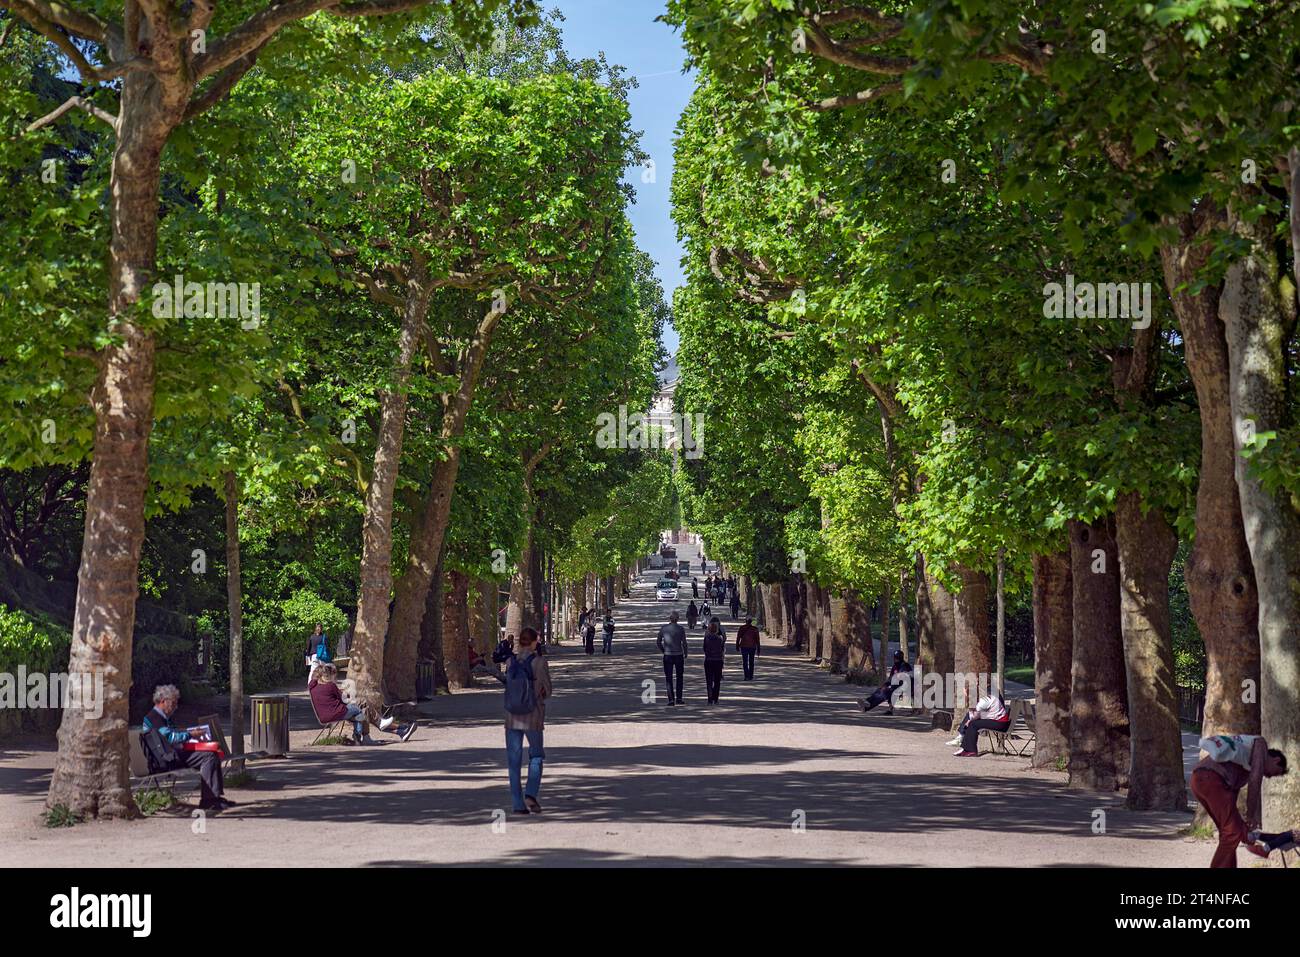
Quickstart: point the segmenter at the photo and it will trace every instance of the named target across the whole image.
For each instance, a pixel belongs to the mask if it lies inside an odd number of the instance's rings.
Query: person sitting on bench
[[[374,723],[381,730],[396,734],[404,741],[408,741],[416,727],[416,721],[394,729],[396,719],[392,717],[379,717],[373,710],[354,703],[345,702],[337,682],[337,669],[332,663],[317,666],[309,681],[308,688],[317,715],[322,724],[343,721],[352,721],[354,726],[353,744],[373,745],[377,743],[369,736],[369,723]]]
[[[912,666],[905,660],[901,650],[895,652],[892,667],[884,683],[866,699],[860,698],[856,700],[863,711],[869,712],[875,707],[889,700],[889,708],[886,714],[893,715],[894,693],[906,683],[910,683],[912,676]]]
[[[978,736],[981,729],[1004,733],[1010,728],[1010,713],[1000,694],[990,694],[979,699],[974,710],[968,711],[959,728],[958,737],[949,742],[950,745],[959,741],[962,748],[953,755],[963,757],[978,757]]]
[[[157,774],[189,767],[196,769],[200,776],[200,808],[206,811],[219,811],[237,803],[224,797],[224,786],[220,754],[209,750],[185,750],[181,747],[193,737],[188,731],[174,728],[171,723],[171,716],[178,707],[180,694],[177,687],[171,684],[156,686],[153,695],[153,707],[145,716],[142,723],[141,738],[150,772]]]

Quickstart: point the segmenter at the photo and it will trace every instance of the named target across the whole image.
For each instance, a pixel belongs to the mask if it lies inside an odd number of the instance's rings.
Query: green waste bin
[[[417,663],[416,692],[416,700],[428,700],[434,698],[434,686],[435,662],[431,659],[420,659]]]
[[[264,751],[271,756],[284,756],[290,751],[288,694],[257,694],[250,696],[250,708],[251,750],[256,751]]]

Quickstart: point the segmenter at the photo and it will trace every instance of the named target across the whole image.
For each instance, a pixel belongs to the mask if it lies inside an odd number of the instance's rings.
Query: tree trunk
[[[1160,248],[1164,277],[1181,328],[1186,364],[1197,394],[1201,426],[1201,452],[1195,521],[1196,535],[1184,572],[1192,612],[1206,647],[1207,667],[1203,734],[1260,732],[1259,707],[1246,701],[1245,687],[1259,687],[1259,608],[1254,569],[1243,523],[1236,474],[1236,448],[1232,417],[1227,344],[1219,317],[1220,288],[1208,287],[1195,296],[1177,289],[1194,281],[1215,247],[1207,237],[1222,218],[1222,211],[1205,203],[1199,213],[1180,219],[1181,241]]]
[[[1073,637],[1073,583],[1070,551],[1066,551],[1033,557],[1033,598],[1036,714],[1036,738],[1032,767],[1055,767],[1059,759],[1069,759],[1071,681]]]
[[[766,606],[767,633],[772,639],[783,644],[785,643],[784,624],[783,625],[784,588],[782,582],[775,582],[762,586],[762,595]]]
[[[446,532],[459,464],[459,449],[452,448],[447,458],[436,464],[428,493],[412,533],[406,570],[396,584],[392,620],[387,641],[385,677],[389,693],[399,700],[409,700],[414,696],[416,657],[420,629]]]
[[[847,647],[845,662],[846,671],[851,673],[866,674],[876,670],[876,663],[873,651],[871,629],[871,609],[862,599],[859,593],[850,590],[844,593],[845,634]]]
[[[954,618],[954,669],[955,675],[954,726],[959,723],[967,710],[974,707],[982,681],[986,687],[991,670],[988,611],[989,576],[984,572],[960,565],[955,568],[962,582],[962,589],[953,596]]]
[[[995,636],[996,658],[996,690],[999,695],[1005,695],[1005,601],[1004,588],[1005,566],[1005,548],[999,548],[996,567],[996,613]]]
[[[918,556],[920,572],[917,591],[918,611],[918,657],[925,670],[943,675],[951,674],[954,669],[955,625],[953,596],[938,580],[923,557]]]
[[[1089,525],[1073,519],[1070,524],[1073,600],[1073,629],[1069,787],[1113,792],[1126,786],[1130,751],[1127,708],[1127,692],[1120,610],[1119,566],[1113,518],[1104,518]]]
[[[363,525],[358,606],[348,675],[354,680],[356,697],[381,712],[384,704],[385,640],[389,625],[389,605],[393,590],[392,567],[393,498],[400,465],[408,400],[407,387],[413,356],[420,342],[429,302],[428,294],[422,290],[410,293],[405,307],[394,368],[394,388],[380,394],[380,423],[371,478],[366,490]],[[410,688],[388,689],[404,699],[414,697],[414,660],[409,663],[411,677]],[[409,651],[413,659],[418,637],[418,620]]]
[[[822,602],[823,590],[819,584],[809,581],[806,587],[806,597],[808,608],[809,631],[807,653],[809,659],[815,661],[822,657],[821,645],[823,625]]]
[[[244,706],[242,628],[242,595],[238,512],[239,502],[239,490],[235,472],[227,471],[224,477],[225,491],[227,588],[229,623],[229,673],[230,692],[229,703],[230,741],[233,757],[244,754],[244,733],[243,710]],[[244,771],[244,762],[236,759],[230,767],[233,772]]]
[[[808,627],[807,582],[803,575],[796,575],[794,579],[790,584],[790,620],[793,642],[792,648],[797,652],[801,652],[807,645],[809,626]]]
[[[449,689],[453,691],[460,690],[470,685],[468,646],[469,642],[468,599],[469,578],[463,572],[452,570],[445,575],[443,612],[442,659]]]
[[[1143,502],[1137,492],[1123,494],[1117,502],[1116,527],[1120,577],[1121,622],[1125,660],[1130,737],[1130,775],[1127,807],[1139,810],[1186,810],[1186,795],[1181,737],[1175,690],[1174,660],[1169,611],[1169,575],[1178,542],[1176,534],[1159,509],[1153,507],[1143,515]]]
[[[1283,750],[1290,767],[1300,763],[1300,519],[1286,487],[1269,490],[1253,474],[1251,462],[1239,456],[1235,462],[1241,511],[1258,588],[1261,677],[1259,696],[1261,732],[1271,747]],[[1250,225],[1230,211],[1233,231],[1253,241],[1251,251],[1228,268],[1219,307],[1228,345],[1232,412],[1238,442],[1244,444],[1252,434],[1285,430],[1291,426],[1288,359],[1296,317],[1295,288],[1282,272],[1272,245],[1273,222],[1267,216]],[[1300,772],[1270,779],[1264,789],[1264,819],[1270,831],[1300,827]]]
[[[891,615],[890,611],[891,601],[891,593],[890,586],[887,581],[883,588],[879,601],[881,624],[879,644],[878,662],[882,675],[887,673],[892,660],[888,649],[891,627]]]
[[[899,590],[898,629],[899,644],[905,660],[912,660],[909,631],[909,619],[907,598],[908,592],[908,580],[906,571],[901,571],[899,578],[900,592]]]
[[[538,627],[537,601],[533,591],[536,582],[533,575],[534,561],[533,532],[531,522],[531,505],[526,508],[529,523],[526,527],[524,545],[511,576],[510,587],[510,600],[506,615],[506,632],[518,637],[524,627]]]
[[[148,481],[148,445],[153,423],[155,344],[152,335],[132,322],[137,305],[153,278],[156,263],[161,151],[185,108],[150,73],[133,72],[122,78],[118,134],[107,193],[111,223],[108,316],[114,342],[104,347],[90,402],[95,418],[92,460],[87,487],[84,532],[68,667],[70,675],[103,677],[102,701],[79,703],[75,697],[64,710],[58,732],[58,752],[46,804],[101,818],[134,817],[139,814],[130,792],[127,729],[139,560],[145,530],[144,499]]]

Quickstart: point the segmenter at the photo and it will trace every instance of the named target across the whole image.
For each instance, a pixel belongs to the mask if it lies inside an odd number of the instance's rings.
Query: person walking
[[[540,814],[542,809],[538,799],[544,762],[544,728],[546,703],[554,692],[547,660],[536,653],[538,635],[535,629],[525,626],[518,637],[519,653],[511,658],[505,677],[505,728],[508,774],[514,814]],[[520,788],[524,738],[528,741],[529,762],[526,788]]]
[[[603,646],[602,653],[607,655],[612,654],[612,644],[615,628],[615,623],[612,617],[612,612],[607,609],[603,623]]]
[[[595,627],[594,614],[590,614],[587,618],[583,631],[584,643],[586,654],[590,655],[594,654]]]
[[[741,654],[744,677],[746,681],[753,679],[755,659],[761,648],[761,636],[758,628],[754,626],[752,618],[746,618],[744,623],[737,632],[736,645]]]
[[[725,655],[725,641],[718,622],[715,620],[710,622],[703,639],[704,666],[708,704],[718,704]]]
[[[738,591],[734,586],[733,581],[730,598],[730,609],[733,620],[739,620],[740,602]]]
[[[699,590],[698,583],[697,579],[693,575],[691,579],[692,593],[692,598],[699,598]]]
[[[688,653],[686,632],[678,622],[678,612],[674,610],[670,613],[669,622],[660,627],[656,641],[657,646],[663,657],[663,663],[669,701],[669,706],[684,704],[683,695],[684,671],[685,659]]]
[[[688,629],[693,631],[698,621],[699,613],[698,609],[693,600],[688,605],[686,613],[688,624]]]
[[[1215,823],[1219,834],[1218,846],[1210,864],[1210,868],[1237,868],[1236,851],[1238,844],[1245,843],[1248,850],[1260,856],[1267,856],[1267,851],[1256,847],[1248,834],[1261,828],[1262,782],[1264,778],[1287,774],[1286,756],[1280,750],[1268,748],[1265,738],[1257,735],[1235,735],[1219,735],[1200,739],[1199,746],[1208,753],[1194,768],[1190,779],[1191,791]],[[1238,794],[1243,787],[1247,788],[1246,817],[1244,821],[1237,807]]]

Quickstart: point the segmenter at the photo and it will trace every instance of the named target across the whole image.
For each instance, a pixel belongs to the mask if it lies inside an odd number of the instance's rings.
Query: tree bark
[[[999,695],[1005,695],[1005,601],[1004,588],[1005,566],[1005,550],[1000,548],[998,552],[996,571],[996,613],[995,636],[996,658],[996,690]]]
[[[145,531],[144,501],[148,480],[148,445],[153,424],[156,345],[151,334],[134,323],[132,315],[155,273],[160,180],[160,157],[169,135],[182,117],[188,93],[145,72],[128,72],[122,81],[118,134],[109,177],[110,230],[108,325],[116,340],[101,351],[98,374],[89,400],[95,417],[92,460],[87,487],[84,532],[68,667],[71,676],[103,676],[102,702],[64,708],[58,732],[58,752],[47,797],[47,807],[61,806],[90,817],[115,818],[139,816],[129,788],[127,727],[139,561]]]
[[[986,684],[991,670],[988,611],[989,577],[987,573],[959,564],[955,569],[962,583],[962,589],[953,596],[954,620],[954,671],[956,675],[954,709],[954,727],[976,702],[972,695],[979,692],[981,676]]]
[[[879,601],[881,624],[879,644],[878,663],[881,670],[882,676],[887,673],[892,661],[888,647],[891,628],[891,593],[890,584],[885,582]]]
[[[910,645],[908,604],[907,599],[908,591],[908,578],[906,570],[900,571],[899,580],[900,589],[898,593],[899,602],[898,615],[898,633],[900,648],[905,660],[912,660]]]
[[[1267,216],[1248,224],[1234,209],[1229,211],[1233,231],[1253,243],[1249,252],[1227,269],[1219,308],[1228,346],[1232,413],[1238,442],[1244,444],[1250,433],[1280,432],[1292,425],[1287,364],[1296,317],[1295,287],[1282,271],[1272,245],[1274,224]],[[1270,491],[1253,473],[1251,462],[1239,456],[1235,464],[1242,516],[1258,589],[1261,680],[1259,691],[1260,729],[1270,746],[1283,751],[1290,767],[1300,763],[1300,517],[1285,486]],[[1264,819],[1270,831],[1300,826],[1300,775],[1295,772],[1269,780],[1264,789]]]
[[[952,673],[954,669],[955,639],[955,625],[953,596],[938,580],[923,557],[918,556],[920,571],[917,594],[918,608],[918,657],[925,670],[943,675]]]
[[[1129,742],[1126,681],[1120,611],[1119,566],[1113,517],[1087,524],[1073,519],[1069,524],[1073,595],[1073,639],[1071,673],[1071,710],[1069,787],[1109,792],[1121,789],[1127,784],[1130,749]]]
[[[463,572],[452,570],[444,576],[442,657],[449,690],[454,691],[460,690],[470,685],[468,646],[469,648],[468,594],[469,578]]]
[[[846,672],[865,674],[876,671],[876,663],[872,646],[871,623],[871,609],[862,599],[859,593],[850,590],[844,593],[845,636],[847,645],[845,661]]]
[[[1175,689],[1174,661],[1169,610],[1169,576],[1178,542],[1175,532],[1159,509],[1152,508],[1144,514],[1141,497],[1132,491],[1121,496],[1117,502],[1116,527],[1120,577],[1121,622],[1125,660],[1130,738],[1130,773],[1127,807],[1140,810],[1185,810],[1186,800],[1182,747]]]
[[[420,342],[429,303],[428,291],[411,289],[404,310],[393,374],[394,388],[384,390],[380,396],[380,423],[371,477],[365,494],[358,606],[348,676],[354,680],[356,697],[377,711],[384,710],[385,640],[389,624],[389,604],[393,589],[392,566],[393,498],[400,465],[408,400],[407,388],[412,360]],[[414,661],[410,662],[412,684],[400,697],[414,697]],[[418,639],[418,624],[410,650],[413,656]]]
[[[1073,583],[1070,551],[1066,551],[1033,557],[1033,600],[1035,661],[1036,735],[1034,754],[1031,763],[1034,768],[1054,767],[1060,759],[1069,760],[1070,705],[1073,637]]]
[[[762,594],[766,609],[767,633],[774,640],[785,644],[785,639],[783,621],[784,589],[781,581],[762,585]]]
[[[1178,289],[1194,281],[1215,248],[1209,236],[1222,219],[1222,210],[1205,203],[1197,213],[1179,219],[1180,240],[1160,248],[1164,278],[1181,328],[1186,364],[1197,394],[1201,426],[1201,451],[1195,521],[1196,535],[1184,571],[1192,613],[1205,644],[1207,664],[1203,734],[1260,733],[1259,707],[1243,700],[1245,686],[1259,687],[1259,607],[1254,568],[1243,522],[1236,475],[1236,448],[1232,417],[1227,343],[1219,317],[1220,287],[1208,287],[1195,296]]]
[[[229,681],[230,685],[229,708],[230,733],[229,738],[233,757],[244,754],[244,732],[243,711],[244,703],[243,670],[242,589],[240,563],[240,547],[238,513],[239,503],[239,489],[235,472],[227,470],[224,477],[225,495],[227,586],[229,625]],[[244,771],[244,762],[236,759],[230,767],[233,772]]]

